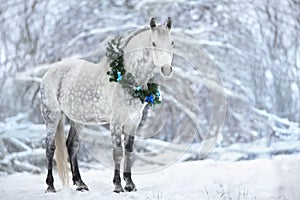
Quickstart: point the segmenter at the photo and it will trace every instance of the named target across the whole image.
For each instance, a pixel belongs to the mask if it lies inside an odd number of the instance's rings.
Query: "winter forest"
[[[51,199],[55,198],[70,199],[139,199],[152,200],[203,199],[267,199],[296,200],[300,198],[298,187],[300,181],[300,0],[165,0],[84,0],[80,1],[38,0],[0,0],[0,189],[2,193],[0,199]],[[44,193],[47,166],[45,148],[46,129],[40,109],[41,100],[39,91],[42,77],[52,64],[68,58],[77,58],[97,63],[105,56],[107,43],[116,36],[124,38],[141,27],[148,26],[152,16],[162,25],[169,16],[172,20],[171,34],[174,40],[173,75],[161,88],[162,104],[152,107],[146,107],[134,146],[133,177],[136,181],[137,191],[133,193],[113,194],[112,189],[113,166],[112,155],[112,144],[108,125],[96,126],[85,126],[81,138],[79,165],[82,176],[90,186],[90,192],[78,192],[73,187],[63,188],[54,169],[54,175],[57,192],[53,194]],[[65,135],[67,136],[69,125],[67,118],[65,124]]]

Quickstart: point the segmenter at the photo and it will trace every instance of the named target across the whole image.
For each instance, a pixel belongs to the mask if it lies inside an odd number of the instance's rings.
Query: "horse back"
[[[52,65],[43,77],[41,84],[42,103],[48,107],[62,111],[71,118],[78,118],[77,114],[81,114],[90,118],[88,112],[92,113],[100,99],[106,99],[102,96],[105,95],[103,91],[99,85],[102,86],[102,82],[106,82],[107,76],[105,72],[106,70],[102,63],[96,64],[87,61],[76,59],[67,59]],[[78,121],[82,121],[82,119],[78,119]]]

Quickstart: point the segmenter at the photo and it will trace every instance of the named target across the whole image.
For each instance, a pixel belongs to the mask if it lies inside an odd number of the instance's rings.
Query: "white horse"
[[[115,82],[109,82],[109,77],[106,73],[110,70],[107,58],[103,58],[101,62],[96,64],[81,60],[74,59],[70,60],[66,60],[53,64],[43,77],[40,89],[42,104],[42,114],[45,120],[47,133],[46,142],[46,151],[48,170],[46,182],[48,186],[46,192],[55,192],[53,175],[52,174],[52,164],[55,150],[58,170],[60,178],[63,184],[68,183],[67,161],[69,157],[71,167],[73,183],[77,186],[77,190],[88,190],[88,188],[81,178],[79,171],[77,160],[77,154],[79,146],[79,137],[80,127],[84,124],[97,125],[105,123],[109,123],[111,132],[113,147],[113,159],[115,164],[115,168],[113,182],[115,186],[114,192],[123,192],[120,175],[120,163],[123,156],[123,151],[121,135],[124,134],[124,141],[125,155],[123,177],[126,182],[125,191],[135,191],[136,187],[131,178],[131,168],[134,137],[142,116],[142,112],[147,103],[142,104],[140,100],[132,97],[125,91],[119,83]],[[165,25],[157,25],[153,17],[150,22],[150,27],[146,27],[138,30],[129,36],[123,43],[123,52],[124,64],[126,71],[133,74],[137,83],[142,86],[145,86],[149,80],[161,75],[165,78],[169,78],[172,74],[173,42],[170,31],[171,27],[171,20],[169,17]],[[71,122],[66,148],[63,130],[63,124],[62,119],[63,115],[67,116]]]

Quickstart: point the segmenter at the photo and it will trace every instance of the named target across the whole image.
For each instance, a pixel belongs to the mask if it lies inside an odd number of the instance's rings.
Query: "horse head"
[[[160,70],[160,74],[165,78],[170,78],[172,74],[172,65],[171,65],[173,57],[173,49],[174,41],[171,35],[170,31],[172,26],[172,22],[170,17],[169,17],[164,25],[157,25],[154,18],[153,17],[150,21],[150,29],[151,27],[150,39],[149,44],[152,49],[152,54],[153,62],[154,66],[158,68]]]

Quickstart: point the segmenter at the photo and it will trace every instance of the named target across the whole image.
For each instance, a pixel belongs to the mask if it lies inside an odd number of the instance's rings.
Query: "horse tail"
[[[64,117],[63,115],[59,122],[55,136],[55,146],[56,144],[55,158],[57,166],[59,176],[62,183],[63,187],[67,186],[69,183],[68,164],[68,155],[67,151],[65,138],[64,131]]]

